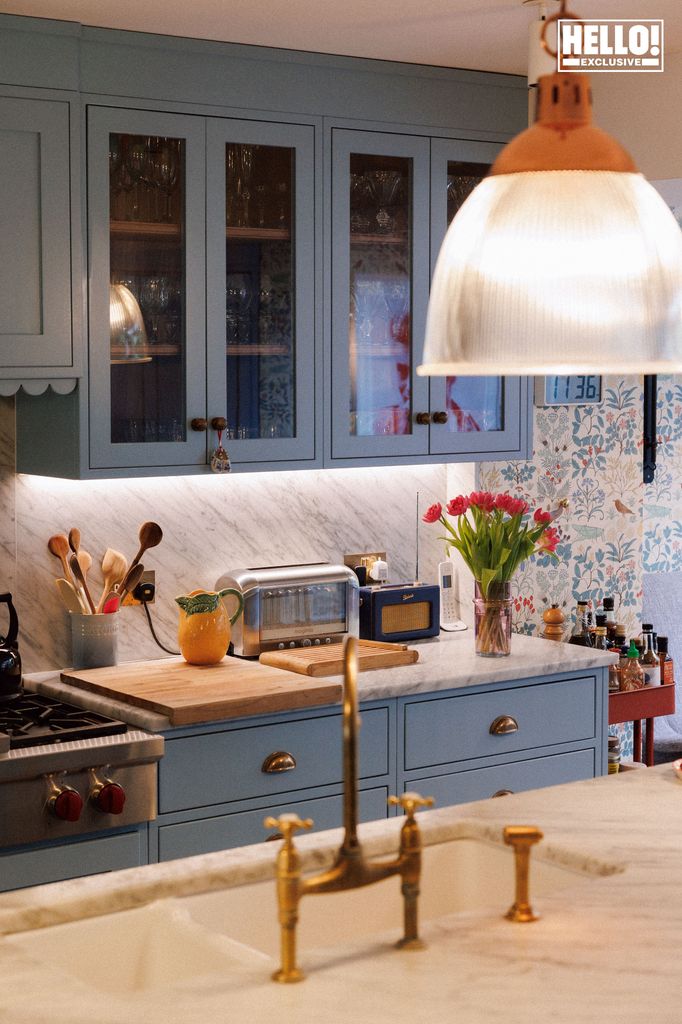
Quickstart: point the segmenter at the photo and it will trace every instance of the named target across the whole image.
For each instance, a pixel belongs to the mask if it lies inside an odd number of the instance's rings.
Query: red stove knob
[[[92,799],[97,809],[103,813],[117,815],[122,813],[126,798],[126,793],[122,786],[115,782],[107,781],[100,787],[92,792]]]
[[[65,786],[52,796],[49,801],[49,808],[58,819],[74,822],[79,820],[83,807],[83,801],[79,793],[70,787]]]

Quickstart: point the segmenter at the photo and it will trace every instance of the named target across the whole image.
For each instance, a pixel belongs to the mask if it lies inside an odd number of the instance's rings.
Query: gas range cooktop
[[[96,712],[80,708],[49,696],[25,691],[16,697],[0,704],[0,733],[8,734],[10,750],[44,744],[51,744],[114,734],[125,733],[128,728],[126,723],[109,718]]]

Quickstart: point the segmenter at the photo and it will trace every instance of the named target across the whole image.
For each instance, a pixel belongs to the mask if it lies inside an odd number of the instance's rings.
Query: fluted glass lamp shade
[[[671,372],[682,370],[682,232],[662,198],[634,167],[624,149],[590,123],[588,76],[570,74],[542,77],[537,124],[506,146],[488,176],[463,204],[449,228],[436,265],[429,304],[423,360],[419,375],[477,375],[606,372]]]
[[[109,292],[111,362],[115,364],[135,361],[151,362],[151,357],[148,350],[146,330],[140,306],[129,288],[122,284],[111,284]]]

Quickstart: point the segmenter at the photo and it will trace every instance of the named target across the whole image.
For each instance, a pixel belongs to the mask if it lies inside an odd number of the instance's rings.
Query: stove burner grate
[[[10,735],[10,748],[14,749],[41,744],[62,742],[127,732],[126,723],[111,719],[96,712],[74,706],[46,695],[25,692],[5,705],[0,704],[0,731]]]

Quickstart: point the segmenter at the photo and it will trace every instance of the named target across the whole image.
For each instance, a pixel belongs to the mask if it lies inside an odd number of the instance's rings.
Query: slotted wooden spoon
[[[95,606],[92,600],[81,565],[77,556],[72,553],[69,563],[73,576],[82,588],[86,598],[91,613],[95,615]],[[84,553],[80,552],[81,556]]]
[[[116,584],[120,582],[126,574],[128,567],[127,560],[123,554],[111,548],[107,548],[103,557],[101,565],[104,581],[103,590],[96,609],[97,613],[102,613],[106,599]]]
[[[64,576],[68,581],[72,578],[68,559],[70,554],[70,550],[68,538],[63,534],[51,536],[48,541],[48,548],[50,552],[61,561]]]

